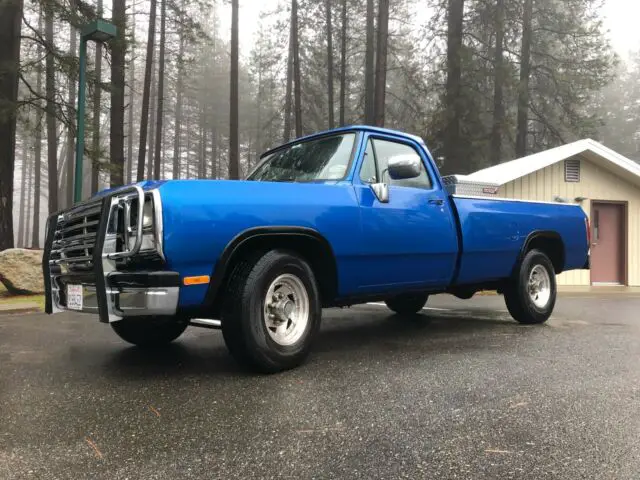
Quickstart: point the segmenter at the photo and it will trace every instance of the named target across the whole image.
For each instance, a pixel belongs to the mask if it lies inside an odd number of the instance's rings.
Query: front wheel
[[[505,302],[509,312],[516,321],[523,324],[541,324],[548,320],[552,313],[556,302],[557,290],[554,268],[548,257],[542,252],[538,250],[531,250],[525,255],[516,274],[504,291]]]
[[[243,260],[235,267],[228,285],[222,319],[222,331],[225,342],[230,352],[239,363],[266,373],[273,373],[295,367],[302,363],[309,353],[311,345],[320,324],[321,314],[320,296],[312,269],[306,261],[294,253],[283,250],[272,250],[258,258]]]
[[[164,346],[176,339],[184,332],[188,325],[188,320],[174,317],[130,317],[109,324],[118,336],[127,342],[143,348],[155,348]]]
[[[388,308],[400,315],[405,316],[415,315],[423,309],[428,300],[428,295],[420,294],[404,294],[386,300],[385,302]]]

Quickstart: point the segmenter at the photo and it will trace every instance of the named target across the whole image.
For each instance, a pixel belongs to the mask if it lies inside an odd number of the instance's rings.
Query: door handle
[[[444,204],[444,200],[443,199],[433,198],[431,199],[429,199],[428,202],[430,205],[434,205],[441,206]]]

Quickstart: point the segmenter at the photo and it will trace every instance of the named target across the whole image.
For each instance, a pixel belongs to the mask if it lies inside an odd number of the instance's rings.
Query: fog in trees
[[[581,138],[592,137],[634,159],[640,159],[640,55],[619,56],[609,43],[598,0],[272,0],[257,3],[246,0],[38,0],[31,2],[9,0],[0,7],[1,66],[0,101],[0,249],[15,245],[41,247],[46,215],[71,204],[74,174],[79,28],[100,17],[117,25],[118,37],[103,45],[90,44],[88,51],[86,129],[83,197],[102,189],[148,178],[243,178],[259,160],[260,153],[283,141],[338,125],[369,124],[398,129],[424,137],[440,168],[447,173],[464,173]],[[248,9],[260,10],[248,21]]]

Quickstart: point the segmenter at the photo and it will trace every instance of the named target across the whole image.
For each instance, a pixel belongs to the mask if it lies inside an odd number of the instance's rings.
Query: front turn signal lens
[[[209,276],[193,276],[191,277],[184,277],[183,279],[183,283],[185,286],[196,285],[207,284],[211,281]]]

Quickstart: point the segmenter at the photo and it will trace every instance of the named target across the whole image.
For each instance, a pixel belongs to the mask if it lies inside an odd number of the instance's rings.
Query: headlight
[[[145,228],[153,226],[153,204],[151,198],[147,198],[144,205],[143,210],[143,228]]]

